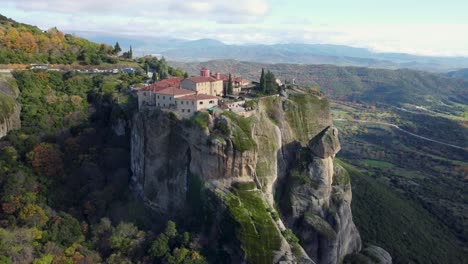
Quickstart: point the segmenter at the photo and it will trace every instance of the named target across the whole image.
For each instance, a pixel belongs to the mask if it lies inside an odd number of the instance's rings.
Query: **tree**
[[[48,218],[45,212],[42,208],[35,204],[29,204],[23,207],[22,207],[18,215],[19,220],[20,220],[29,226],[42,226],[46,224],[48,220]]]
[[[17,29],[13,27],[11,28],[10,28],[4,38],[3,37],[4,45],[9,49],[13,49],[18,47],[20,35]]]
[[[114,53],[114,54],[118,55],[118,52],[119,54],[122,50],[118,42],[117,41],[114,47],[114,51],[113,49]]]
[[[131,45],[130,48],[128,55],[128,58],[131,59],[133,58],[133,54],[132,47]]]
[[[136,250],[144,240],[145,234],[143,231],[138,230],[138,228],[131,223],[125,223],[123,222],[118,225],[113,233],[110,238],[110,243],[112,248],[117,250],[126,255],[130,254]]]
[[[58,146],[54,144],[45,143],[41,143],[35,147],[33,151],[32,166],[36,174],[47,176],[50,177],[55,177],[63,175],[64,171],[63,166],[63,158],[62,160],[63,155]]]
[[[262,68],[262,70],[260,80],[260,86],[259,88],[260,92],[264,93],[266,91],[266,87],[265,76],[264,68]]]
[[[184,73],[184,78],[188,78],[189,76],[187,72]]]
[[[153,71],[152,80],[154,84],[157,80],[158,82],[159,77],[158,79],[158,73],[155,71]]]
[[[166,255],[169,251],[169,240],[168,236],[164,234],[160,234],[157,238],[157,239],[153,241],[151,245],[150,252],[151,256],[156,257],[162,257]]]
[[[229,74],[228,82],[227,93],[227,94],[232,95],[233,93],[233,83],[231,74]]]
[[[165,233],[169,238],[173,238],[177,236],[177,232],[176,223],[172,221],[168,221],[167,224],[165,231]]]
[[[276,82],[276,78],[272,72],[268,71],[265,75],[264,80],[264,86],[263,93],[268,95],[273,94],[278,92],[278,86]]]
[[[150,70],[148,62],[147,64],[146,62],[145,67],[146,74],[148,74]]]

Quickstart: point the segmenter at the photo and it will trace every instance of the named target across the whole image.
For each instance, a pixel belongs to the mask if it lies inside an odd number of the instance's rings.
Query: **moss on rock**
[[[329,240],[335,240],[337,235],[336,233],[330,225],[330,224],[320,217],[316,215],[309,213],[305,213],[304,218],[307,224],[314,228],[318,233],[325,237]]]
[[[328,100],[311,94],[292,94],[285,102],[284,108],[285,108],[287,120],[293,130],[296,137],[302,144],[307,144],[310,139],[317,134],[327,126],[331,125],[331,120],[330,116],[331,114]]]
[[[257,190],[247,190],[244,188],[234,188],[232,193],[228,193],[225,197],[225,202],[232,217],[239,225],[236,231],[237,238],[240,242],[248,263],[268,264],[273,263],[274,252],[280,250],[281,244],[281,235],[270,215],[266,208],[265,204],[261,197],[261,193]]]
[[[231,120],[230,137],[232,138],[235,149],[241,152],[252,150],[256,148],[256,143],[252,136],[252,118],[246,118],[229,111],[226,111],[222,114]]]

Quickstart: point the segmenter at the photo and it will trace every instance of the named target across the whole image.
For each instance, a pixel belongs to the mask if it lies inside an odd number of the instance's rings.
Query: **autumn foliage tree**
[[[33,149],[32,166],[35,173],[49,177],[57,177],[63,175],[64,171],[63,162],[63,155],[61,151],[57,145],[53,144],[46,143],[42,143],[38,145]]]

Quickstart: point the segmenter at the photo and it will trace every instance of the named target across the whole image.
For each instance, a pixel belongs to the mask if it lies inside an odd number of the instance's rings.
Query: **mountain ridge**
[[[140,55],[154,53],[161,54],[169,59],[179,61],[203,61],[221,59],[232,59],[270,63],[280,63],[285,62],[301,64],[333,64],[343,66],[360,66],[395,69],[400,68],[409,68],[433,71],[449,71],[468,67],[468,57],[462,57],[426,56],[394,52],[376,52],[365,48],[334,44],[312,44],[292,42],[288,43],[266,44],[255,43],[241,44],[228,44],[216,39],[205,38],[193,40],[160,37],[156,38],[145,36],[120,37],[115,35],[98,34],[87,32],[75,32],[78,34],[82,34],[95,41],[111,44],[117,39],[126,46],[132,45]]]

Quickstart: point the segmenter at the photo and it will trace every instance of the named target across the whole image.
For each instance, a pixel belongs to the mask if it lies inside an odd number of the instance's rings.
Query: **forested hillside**
[[[85,39],[61,32],[56,28],[52,28],[46,31],[41,30],[37,27],[17,22],[4,16],[0,15],[0,64],[48,63],[57,64],[70,64],[77,63],[89,65],[98,65],[102,63],[117,63],[118,59],[113,48],[104,44],[96,44]]]
[[[114,122],[120,118],[127,119],[134,109],[136,100],[125,92],[127,85],[142,82],[144,75],[125,74],[113,75],[90,75],[71,73],[21,71],[14,74],[21,92],[18,98],[22,105],[22,129],[14,131],[0,141],[0,263],[136,263],[138,259],[145,263],[166,259],[172,263],[187,260],[183,263],[205,263],[204,258],[198,251],[191,248],[191,235],[170,221],[161,220],[157,227],[149,218],[150,211],[145,209],[128,188],[130,176],[129,163],[129,143],[124,136],[118,136],[112,129]]]

